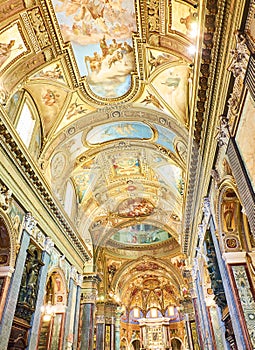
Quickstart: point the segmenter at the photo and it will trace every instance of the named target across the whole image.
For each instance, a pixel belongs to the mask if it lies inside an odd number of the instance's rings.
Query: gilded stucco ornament
[[[71,266],[70,271],[70,278],[74,279],[72,280],[77,280],[77,270],[75,266]]]
[[[236,48],[230,51],[232,58],[231,63],[228,69],[228,70],[232,72],[235,78],[239,77],[239,76],[243,79],[244,79],[249,59],[250,55],[249,49],[247,47],[245,34],[242,33],[238,31],[236,34]]]
[[[12,192],[11,190],[7,190],[6,188],[1,188],[0,191],[0,209],[1,207],[4,211],[8,210],[9,206],[11,202]]]
[[[29,212],[25,214],[25,218],[24,222],[23,227],[28,233],[32,234],[34,229],[36,228],[37,222],[33,216],[32,216],[31,212]]]
[[[50,254],[52,253],[54,247],[54,243],[52,239],[48,237],[47,236],[44,242],[44,248],[47,253]]]
[[[218,144],[221,147],[228,144],[229,136],[229,117],[224,115],[221,115],[220,118],[220,126],[217,128],[218,130],[217,138]]]

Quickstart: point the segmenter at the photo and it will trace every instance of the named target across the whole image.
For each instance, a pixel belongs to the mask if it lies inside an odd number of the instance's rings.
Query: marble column
[[[43,306],[44,300],[44,296],[46,287],[47,277],[50,260],[50,258],[54,245],[53,241],[49,238],[45,239],[44,247],[44,251],[42,255],[42,261],[44,265],[42,267],[40,271],[39,278],[39,282],[37,298],[36,306],[32,321],[32,328],[29,335],[28,346],[28,350],[36,350],[40,325],[41,315],[41,307]]]
[[[212,338],[209,321],[209,316],[206,307],[205,301],[205,297],[203,291],[201,278],[200,274],[200,270],[199,273],[197,277],[196,283],[197,301],[199,305],[198,309],[201,323],[202,326],[200,330],[201,331],[202,339],[204,345],[204,349],[207,350],[212,350]]]
[[[214,246],[218,264],[221,276],[226,298],[230,316],[237,346],[238,350],[245,350],[247,349],[243,332],[242,331],[242,327],[239,316],[236,304],[233,301],[235,300],[228,273],[226,265],[222,257],[222,254],[219,245],[218,240],[215,233],[216,229],[213,219],[211,217],[210,223],[210,227]]]
[[[104,349],[105,345],[105,313],[104,302],[100,302],[102,303],[97,303],[96,323],[96,350],[99,350]]]
[[[192,336],[191,331],[189,318],[189,314],[186,313],[185,316],[185,326],[187,338],[186,350],[193,350]]]
[[[84,274],[83,279],[81,298],[81,320],[82,318],[80,333],[80,350],[93,350],[94,334],[95,307],[95,304],[97,296],[97,284],[101,281],[100,277],[96,274],[92,273]]]
[[[114,303],[109,301],[105,303],[105,349],[114,350],[115,350],[115,326],[116,316],[117,304]]]
[[[19,252],[16,261],[15,270],[12,276],[6,301],[4,313],[3,312],[0,328],[0,338],[1,350],[6,350],[8,346],[9,339],[11,332],[12,325],[18,298],[22,275],[26,259],[27,254],[26,252],[29,246],[30,236],[29,232],[25,229],[23,229]]]
[[[73,332],[74,336],[73,341],[73,350],[75,350],[77,349],[79,325],[80,310],[81,292],[82,283],[83,279],[83,275],[79,274],[77,278],[76,298],[75,311],[74,319]]]
[[[116,312],[115,329],[115,350],[119,350],[120,348],[120,323],[122,312],[122,308],[119,306],[118,305]]]
[[[64,335],[63,344],[63,349],[67,349],[68,350],[73,349],[74,332],[74,323],[75,309],[75,305],[77,290],[76,282],[77,276],[77,272],[76,268],[72,266],[70,271],[69,290],[67,304],[65,319]]]

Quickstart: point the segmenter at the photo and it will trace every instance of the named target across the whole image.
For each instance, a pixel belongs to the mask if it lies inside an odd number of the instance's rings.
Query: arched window
[[[41,321],[40,330],[38,338],[38,349],[53,349],[58,350],[62,349],[63,341],[64,325],[65,313],[66,309],[67,297],[66,285],[64,279],[64,275],[57,270],[54,270],[50,275],[47,281],[45,293],[44,304],[41,310]]]
[[[68,181],[66,187],[64,203],[64,208],[69,217],[71,217],[75,194],[74,188],[71,182],[72,181]]]
[[[23,105],[18,122],[16,129],[22,140],[28,148],[31,141],[31,140],[35,124],[35,120],[29,107],[26,101]]]
[[[24,144],[29,150],[32,157],[36,158],[40,154],[40,150],[42,141],[42,130],[39,115],[35,104],[30,95],[24,90],[21,94],[14,94],[12,98],[14,100],[10,117],[14,123],[16,130]]]

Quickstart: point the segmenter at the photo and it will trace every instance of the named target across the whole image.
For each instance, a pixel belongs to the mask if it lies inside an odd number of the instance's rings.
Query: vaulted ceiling
[[[10,11],[11,15],[1,20],[0,42],[7,44],[15,38],[7,58],[2,58],[1,81],[3,97],[7,99],[6,110],[9,115],[14,115],[20,99],[25,99],[30,111],[40,119],[40,127],[31,154],[48,184],[57,202],[65,208],[70,220],[97,263],[110,267],[113,262],[124,275],[118,275],[119,280],[110,281],[110,289],[120,289],[119,284],[126,283],[122,290],[131,285],[139,290],[129,295],[142,295],[147,278],[157,288],[169,283],[177,298],[182,294],[182,287],[176,287],[181,278],[180,267],[193,242],[190,235],[190,227],[195,183],[194,164],[199,164],[197,156],[203,132],[203,122],[205,107],[217,11],[217,1],[201,2],[200,7],[194,0],[146,0],[136,1],[130,0],[78,1],[62,0],[45,1],[24,0],[17,3]],[[142,274],[141,256],[159,260],[148,264],[148,271]],[[4,6],[11,6],[11,1],[6,1]]]

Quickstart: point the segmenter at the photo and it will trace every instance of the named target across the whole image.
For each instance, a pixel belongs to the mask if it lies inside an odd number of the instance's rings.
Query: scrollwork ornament
[[[5,106],[7,102],[8,96],[8,94],[6,90],[0,86],[0,104],[3,106]]]
[[[44,246],[45,239],[45,235],[39,230],[38,230],[35,235],[36,241],[42,246]]]
[[[54,243],[52,239],[48,237],[45,240],[44,244],[44,248],[47,253],[51,255],[52,252],[54,247]]]
[[[12,192],[11,190],[7,190],[6,188],[1,188],[0,191],[0,208],[1,208],[5,211],[7,211],[11,202]]]
[[[227,145],[229,138],[229,117],[224,115],[221,115],[220,118],[220,125],[221,126],[217,127],[218,131],[217,135],[217,139],[219,147],[221,147],[225,145]]]
[[[83,291],[81,297],[82,304],[83,303],[95,303],[96,301],[97,295],[96,291]]]
[[[104,324],[105,322],[105,316],[103,315],[100,315],[96,316],[96,323],[99,324]]]
[[[78,279],[77,278],[77,270],[75,266],[71,266],[70,271],[70,278],[72,278],[74,280]]]
[[[77,279],[77,285],[81,287],[83,282],[83,274],[78,274]]]
[[[231,64],[228,68],[228,70],[232,72],[234,77],[236,78],[240,76],[243,80],[244,79],[249,59],[250,55],[249,49],[247,47],[245,34],[242,33],[238,31],[236,34],[236,48],[230,51],[230,53],[232,56]]]
[[[33,216],[32,216],[31,212],[27,212],[25,215],[25,217],[23,227],[29,234],[33,234],[32,233],[35,228],[37,224],[37,222]]]
[[[203,240],[204,239],[205,229],[204,229],[205,227],[203,223],[202,223],[198,225],[198,237],[201,239],[199,240]]]
[[[203,204],[203,211],[205,216],[209,216],[211,213],[210,203],[210,199],[208,197],[204,197]]]

